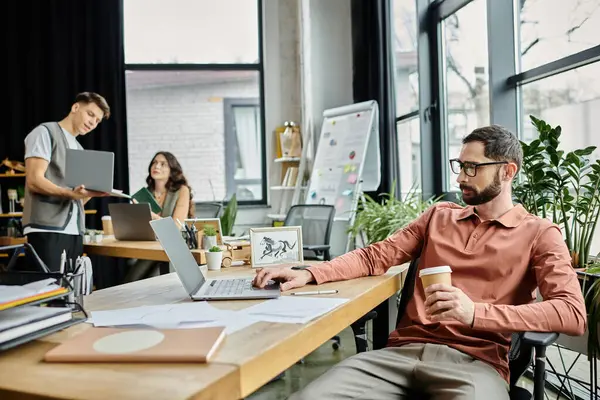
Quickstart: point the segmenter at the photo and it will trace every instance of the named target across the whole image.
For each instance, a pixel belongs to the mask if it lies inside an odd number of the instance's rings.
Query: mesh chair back
[[[195,203],[195,218],[216,218],[220,216],[222,205],[218,203]]]
[[[303,246],[324,245],[329,245],[335,209],[332,205],[293,205],[288,212],[284,224],[286,226],[302,226],[302,240]]]

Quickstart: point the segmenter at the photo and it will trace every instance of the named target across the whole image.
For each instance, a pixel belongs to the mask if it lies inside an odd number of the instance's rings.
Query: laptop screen
[[[150,224],[167,255],[170,261],[173,265],[182,283],[190,296],[196,293],[205,282],[205,278],[173,219],[170,217],[156,220],[150,222]]]

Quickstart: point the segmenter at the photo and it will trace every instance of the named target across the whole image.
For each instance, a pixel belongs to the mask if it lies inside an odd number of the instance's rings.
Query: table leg
[[[396,297],[392,295],[392,297],[383,302],[375,308],[378,317],[372,321],[373,327],[373,349],[380,349],[385,347],[390,333],[395,329],[397,313],[397,306]]]

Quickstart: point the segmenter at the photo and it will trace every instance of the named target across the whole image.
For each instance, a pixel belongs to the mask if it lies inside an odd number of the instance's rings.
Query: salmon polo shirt
[[[586,324],[586,310],[578,279],[571,265],[571,257],[558,226],[549,221],[529,214],[521,205],[517,205],[497,219],[481,221],[473,206],[466,207],[444,202],[432,206],[417,219],[388,238],[365,248],[358,249],[329,261],[307,268],[313,275],[317,284],[366,276],[383,274],[392,266],[402,264],[420,256],[419,269],[447,265],[452,269],[452,285],[462,290],[475,304],[474,322],[472,327],[456,321],[432,322],[427,319],[424,306],[425,296],[420,280],[416,280],[414,294],[397,328],[390,336],[387,346],[399,346],[410,343],[433,343],[449,346],[489,364],[497,370],[504,379],[509,380],[508,355],[512,333],[525,331],[556,332],[572,335],[583,335]],[[545,301],[535,303],[537,287]]]

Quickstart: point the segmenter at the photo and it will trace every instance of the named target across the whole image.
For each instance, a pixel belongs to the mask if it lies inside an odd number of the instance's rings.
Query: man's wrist
[[[62,197],[65,197],[72,200],[74,199],[74,191],[68,188],[60,188]]]
[[[306,274],[306,283],[310,283],[315,281],[315,277],[314,276],[310,270],[305,269],[305,270],[302,271]]]

